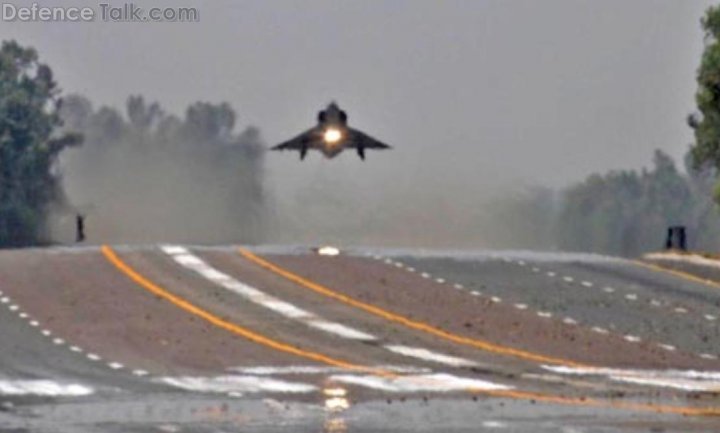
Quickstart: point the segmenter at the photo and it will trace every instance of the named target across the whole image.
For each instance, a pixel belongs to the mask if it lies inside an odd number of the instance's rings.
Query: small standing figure
[[[687,245],[686,230],[685,226],[670,226],[667,231],[667,235],[665,245],[666,249],[675,249],[683,251],[687,251]]]
[[[85,216],[80,214],[77,214],[76,219],[76,242],[83,242],[85,239],[85,233],[84,222]]]

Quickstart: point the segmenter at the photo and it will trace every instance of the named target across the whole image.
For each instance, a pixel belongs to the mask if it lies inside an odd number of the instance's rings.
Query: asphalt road
[[[720,347],[718,343],[719,288],[622,260],[583,255],[500,252],[351,251],[337,256],[322,256],[302,248],[264,248],[151,246],[30,249],[0,252],[0,431],[22,432],[182,432],[275,431],[340,432],[457,431],[598,432],[717,431],[720,427]]]

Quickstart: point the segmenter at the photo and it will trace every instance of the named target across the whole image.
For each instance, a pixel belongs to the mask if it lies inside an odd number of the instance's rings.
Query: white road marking
[[[589,281],[582,281],[581,284],[582,286],[590,288],[591,287],[593,287],[593,283]]]
[[[185,248],[172,245],[162,245],[161,250],[170,255],[176,262],[224,288],[254,303],[291,319],[297,320],[313,328],[345,338],[369,341],[378,339],[375,336],[341,324],[325,320],[313,313],[300,308],[290,303],[286,302],[248,285],[214,268],[198,257],[192,254]]]
[[[109,367],[114,370],[124,369],[124,365],[120,363],[116,362],[111,362],[113,363],[109,363],[108,366]]]
[[[19,315],[19,317],[23,319],[27,319],[29,317],[27,313],[21,312]]]
[[[603,291],[607,293],[611,293],[615,292],[615,289],[611,287],[607,286],[603,288]]]
[[[715,360],[719,358],[715,355],[710,354],[706,353],[702,353],[704,354],[700,354],[700,357],[704,359]]]
[[[399,262],[395,262],[395,266],[398,268],[404,268],[405,265],[403,263]]]
[[[80,347],[76,346],[71,346],[70,349],[73,352],[77,353],[81,353],[82,351],[82,349]]]
[[[45,329],[41,331],[42,335],[48,337],[52,335],[51,331],[46,329]]]
[[[708,314],[704,315],[704,318],[709,321],[714,321],[718,318],[716,316]]]
[[[435,281],[440,284],[444,284],[445,283],[445,279],[441,278],[436,278]]]
[[[539,311],[536,313],[539,317],[546,318],[550,318],[554,315],[550,312]]]
[[[55,345],[61,345],[65,344],[65,340],[64,340],[60,338],[56,338],[52,340]]]
[[[416,272],[416,269],[412,267],[408,267],[405,269],[409,272],[413,272],[412,273]]]
[[[99,356],[93,353],[91,353],[86,355],[87,359],[94,361],[100,361],[102,358]]]
[[[575,325],[578,323],[575,319],[568,317],[567,317],[563,319],[563,323],[570,325]]]
[[[289,318],[299,320],[307,320],[314,319],[314,314],[299,308],[292,304],[274,298],[264,297],[254,297],[255,301],[262,302],[263,306]]]
[[[148,375],[150,373],[144,370],[138,369],[137,370],[133,370],[132,374],[136,376],[143,377]]]
[[[526,264],[526,262],[525,262],[521,260],[517,262],[519,266],[525,266]]]
[[[6,304],[10,302],[10,299],[7,297],[2,297],[1,299],[0,297],[0,302],[4,304]]]
[[[659,300],[653,299],[650,302],[651,305],[656,307],[660,307],[661,306],[661,302]]]
[[[492,298],[491,296],[491,301],[495,303],[501,303],[502,301],[502,299],[500,297],[494,296]]]
[[[181,246],[173,245],[169,245],[165,246],[164,250],[167,254],[172,255],[186,254],[189,252],[187,248]],[[373,256],[377,259],[381,259],[381,257],[379,256]]]
[[[625,297],[628,300],[632,301],[636,301],[638,298],[637,294],[632,293],[625,295]]]
[[[303,365],[292,365],[288,366],[264,366],[242,367],[231,367],[226,370],[243,375],[261,376],[276,375],[321,375],[343,373],[349,372],[346,368],[329,366]],[[415,374],[430,373],[431,369],[411,366],[380,365],[373,368],[385,371],[402,374]]]
[[[311,327],[349,339],[371,341],[376,339],[374,336],[338,323],[321,320],[312,320],[308,322]]]
[[[428,273],[424,272],[422,274],[421,272],[421,277],[427,279],[428,279],[432,276]]]
[[[676,349],[676,347],[672,345],[666,344],[658,344],[658,347],[668,351],[675,351]]]
[[[536,267],[533,267],[532,269],[532,273],[533,272],[537,273],[540,272],[540,269]]]
[[[549,271],[551,272],[547,272],[546,275],[549,277],[553,277],[557,274],[555,272]]]
[[[477,366],[478,364],[473,361],[466,359],[434,352],[423,348],[398,345],[385,345],[384,347],[389,351],[406,356],[455,367],[466,367]]]
[[[92,388],[78,384],[64,384],[50,380],[0,380],[0,395],[13,396],[21,396],[30,395],[52,397],[60,397],[64,396],[71,397],[78,397],[93,394],[94,390]]]
[[[623,337],[626,341],[636,343],[641,341],[641,338],[637,336],[631,335],[626,335]]]
[[[30,326],[34,327],[38,327],[39,326],[39,322],[34,320],[29,322]]]
[[[499,421],[489,420],[488,421],[484,421],[480,424],[485,428],[492,428],[503,429],[507,427],[507,424],[504,423]]]
[[[688,312],[688,310],[682,307],[678,307],[673,310],[677,313],[684,314]]]
[[[574,280],[574,278],[569,276],[565,276],[564,275],[563,280],[569,283],[572,283]]]
[[[481,296],[482,294],[481,292],[474,290],[470,291],[471,295],[476,296]]]
[[[593,331],[600,334],[608,334],[609,332],[607,329],[599,327],[593,327],[592,330]]]
[[[612,380],[642,385],[662,387],[692,391],[716,391],[720,389],[720,372],[711,372],[687,370],[656,370],[622,369],[591,367],[572,367],[543,365],[544,369],[560,374],[593,376],[605,376]]]
[[[454,288],[459,290],[463,290],[464,289],[463,285],[459,284],[454,284]]]
[[[227,376],[209,377],[192,377],[188,376],[180,377],[163,377],[158,379],[159,382],[179,388],[191,391],[211,393],[246,393],[269,392],[295,394],[312,392],[317,390],[316,386],[307,383],[293,382],[271,378],[250,376],[241,376],[225,375]]]
[[[17,305],[11,305],[8,307],[10,311],[15,311],[19,310],[19,306]]]
[[[513,388],[508,386],[491,382],[481,380],[465,378],[447,374],[429,374],[427,375],[420,375],[389,377],[384,377],[373,375],[335,375],[330,377],[331,381],[360,386],[388,392],[442,392],[482,390],[505,390]]]
[[[528,307],[528,305],[526,304],[518,303],[514,305],[516,309],[522,310],[526,310]]]

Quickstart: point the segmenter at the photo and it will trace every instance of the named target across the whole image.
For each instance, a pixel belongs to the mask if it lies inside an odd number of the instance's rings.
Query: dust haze
[[[64,100],[61,112],[67,130],[83,133],[85,139],[83,145],[63,154],[58,167],[66,194],[64,205],[55,209],[52,226],[55,239],[62,243],[71,242],[75,235],[75,214],[85,216],[88,242],[139,243],[166,241],[199,243],[254,242],[262,240],[264,221],[263,160],[264,154],[257,129],[249,128],[235,132],[235,113],[228,105],[197,102],[189,107],[183,117],[166,114],[158,103],[148,103],[140,96],[129,97],[125,112],[106,107],[94,108],[89,100],[79,96],[70,96]]]
[[[66,93],[78,93],[92,101],[94,111],[110,106],[126,119],[127,95],[138,94],[161,105],[164,114],[185,121],[187,109],[198,101],[227,102],[236,115],[233,143],[251,126],[257,148],[266,148],[312,127],[317,110],[335,99],[348,111],[350,124],[395,147],[391,152],[370,153],[365,163],[349,152],[329,162],[314,154],[301,164],[296,155],[261,152],[245,172],[240,157],[196,156],[202,140],[173,139],[195,149],[173,152],[169,141],[146,153],[121,156],[119,148],[103,153],[90,147],[106,139],[98,136],[66,154],[61,168],[70,205],[56,221],[57,240],[64,243],[74,238],[74,212],[87,213],[88,242],[146,242],[170,240],[204,243],[314,243],[471,247],[556,247],[543,220],[547,206],[554,207],[563,189],[593,173],[616,169],[638,169],[651,163],[654,149],[661,149],[680,162],[693,136],[684,119],[694,109],[695,73],[703,46],[699,21],[710,0],[576,1],[572,0],[444,2],[427,1],[357,2],[314,0],[306,2],[184,1],[182,5],[200,8],[200,23],[130,24],[5,23],[0,34],[35,46],[51,66]],[[520,217],[531,209],[538,218]],[[160,5],[179,5],[175,2],[158,1]],[[93,168],[98,157],[107,160]],[[77,0],[74,5],[96,3]]]

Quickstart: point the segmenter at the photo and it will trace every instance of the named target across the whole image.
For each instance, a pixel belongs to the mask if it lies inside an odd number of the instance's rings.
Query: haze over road
[[[477,251],[472,253],[357,250],[335,256],[322,256],[300,248],[193,247],[162,245],[145,247],[55,248],[0,252],[0,363],[4,366],[0,384],[0,426],[33,431],[215,431],[226,428],[263,431],[280,422],[296,431],[394,431],[410,427],[415,430],[505,428],[515,431],[619,431],[646,431],[650,428],[712,430],[720,410],[714,397],[720,383],[715,309],[720,301],[716,288],[627,261],[589,255]]]

